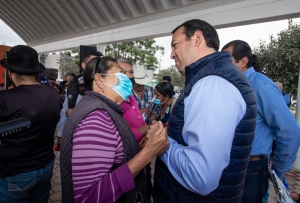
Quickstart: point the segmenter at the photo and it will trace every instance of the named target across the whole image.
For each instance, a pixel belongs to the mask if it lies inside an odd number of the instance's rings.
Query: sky
[[[220,41],[220,49],[226,44],[231,41],[239,39],[245,41],[250,45],[252,49],[259,46],[259,42],[262,40],[263,41],[269,42],[269,36],[272,35],[276,36],[280,31],[288,28],[288,20],[279,20],[281,21],[276,21],[264,23],[254,24],[234,27],[221,29],[217,29]],[[161,56],[161,70],[167,68],[175,64],[174,60],[170,59],[171,47],[171,36],[167,37],[155,38],[157,45],[165,47],[165,54],[166,55],[162,56],[157,55],[159,61]],[[300,18],[296,18],[292,21],[300,24]]]
[[[227,43],[233,40],[239,39],[245,41],[253,48],[258,46],[260,41],[264,41],[269,42],[269,36],[273,34],[276,38],[276,34],[288,27],[288,20],[279,20],[281,21],[276,21],[264,23],[254,24],[221,29],[217,29],[218,34],[220,39],[220,49]],[[8,46],[14,46],[20,44],[25,44],[25,42],[12,30],[0,19],[0,44],[4,44]],[[164,57],[158,54],[156,55],[160,63],[161,70],[167,68],[174,64],[174,60],[170,59],[171,48],[170,43],[171,45],[171,36],[166,36],[168,37],[155,38],[156,44],[165,48],[165,52]],[[300,23],[300,18],[295,18],[292,22]]]

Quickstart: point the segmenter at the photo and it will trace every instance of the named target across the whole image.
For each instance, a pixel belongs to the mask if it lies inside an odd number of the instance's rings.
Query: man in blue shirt
[[[283,177],[285,172],[291,169],[293,161],[295,160],[297,151],[300,144],[300,130],[298,125],[288,108],[282,96],[281,92],[272,80],[263,74],[259,73],[260,69],[255,55],[252,54],[250,46],[246,42],[239,40],[235,40],[225,45],[222,50],[230,52],[232,55],[232,63],[238,67],[238,69],[242,71],[247,78],[257,98],[257,111],[255,135],[252,148],[250,160],[247,170],[242,201],[248,203],[261,202],[267,191],[268,185],[268,162],[267,157],[269,157],[272,150],[272,143],[275,138],[276,148],[273,160],[272,168],[276,173],[279,178]]]
[[[180,203],[195,202],[218,203],[239,203],[241,199],[244,180],[255,129],[256,104],[255,97],[246,78],[231,62],[231,54],[224,52],[216,52],[219,48],[219,40],[217,32],[211,25],[204,21],[195,19],[186,22],[174,29],[171,44],[172,48],[171,57],[175,62],[178,71],[185,76],[186,86],[172,109],[168,125],[169,147],[167,151],[159,156],[156,160],[154,184],[154,201],[159,203],[164,202],[175,202]]]

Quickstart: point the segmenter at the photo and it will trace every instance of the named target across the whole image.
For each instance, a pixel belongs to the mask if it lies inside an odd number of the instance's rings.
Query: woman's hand
[[[154,157],[164,152],[168,149],[169,145],[169,143],[166,128],[164,128],[162,123],[160,121],[158,122],[152,122],[152,124],[150,127],[146,136],[146,142],[144,148],[148,148],[147,149],[153,156]]]
[[[143,137],[147,134],[149,127],[146,123],[144,126],[142,126],[139,128],[138,129],[142,135]]]
[[[144,146],[146,141],[146,136],[145,136],[140,140],[139,145],[139,146],[141,150]]]
[[[149,119],[152,124],[152,121],[156,121],[158,117],[157,118],[157,114],[153,113],[152,112],[150,119]]]
[[[151,125],[146,136],[145,140],[147,140],[142,150],[135,156],[130,160],[127,163],[128,166],[134,178],[148,163],[150,163],[153,158],[159,154],[160,154],[167,150],[169,146],[169,142],[166,130],[161,122],[153,122],[153,125]]]

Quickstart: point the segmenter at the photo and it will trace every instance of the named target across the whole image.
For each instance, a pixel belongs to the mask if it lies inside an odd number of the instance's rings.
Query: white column
[[[299,72],[298,85],[297,98],[296,113],[295,117],[299,125],[300,125],[300,70],[299,68]]]
[[[102,44],[97,44],[97,51],[101,52],[104,56],[105,54],[105,49],[106,45]]]
[[[295,117],[297,122],[298,122],[299,126],[300,124],[300,68],[299,70],[299,74],[298,85],[297,98],[296,113]],[[300,152],[299,147],[297,154],[295,162],[293,164],[293,168],[294,168],[298,170],[300,170]]]

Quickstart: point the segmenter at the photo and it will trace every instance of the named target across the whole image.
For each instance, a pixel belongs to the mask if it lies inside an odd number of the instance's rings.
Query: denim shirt
[[[265,155],[269,156],[272,150],[272,143],[275,138],[276,148],[272,166],[279,178],[282,178],[285,172],[291,169],[297,153],[300,143],[300,128],[287,106],[280,90],[272,80],[264,75],[255,71],[253,67],[251,67],[244,72],[257,98],[257,112],[255,136],[252,147],[251,155]]]

